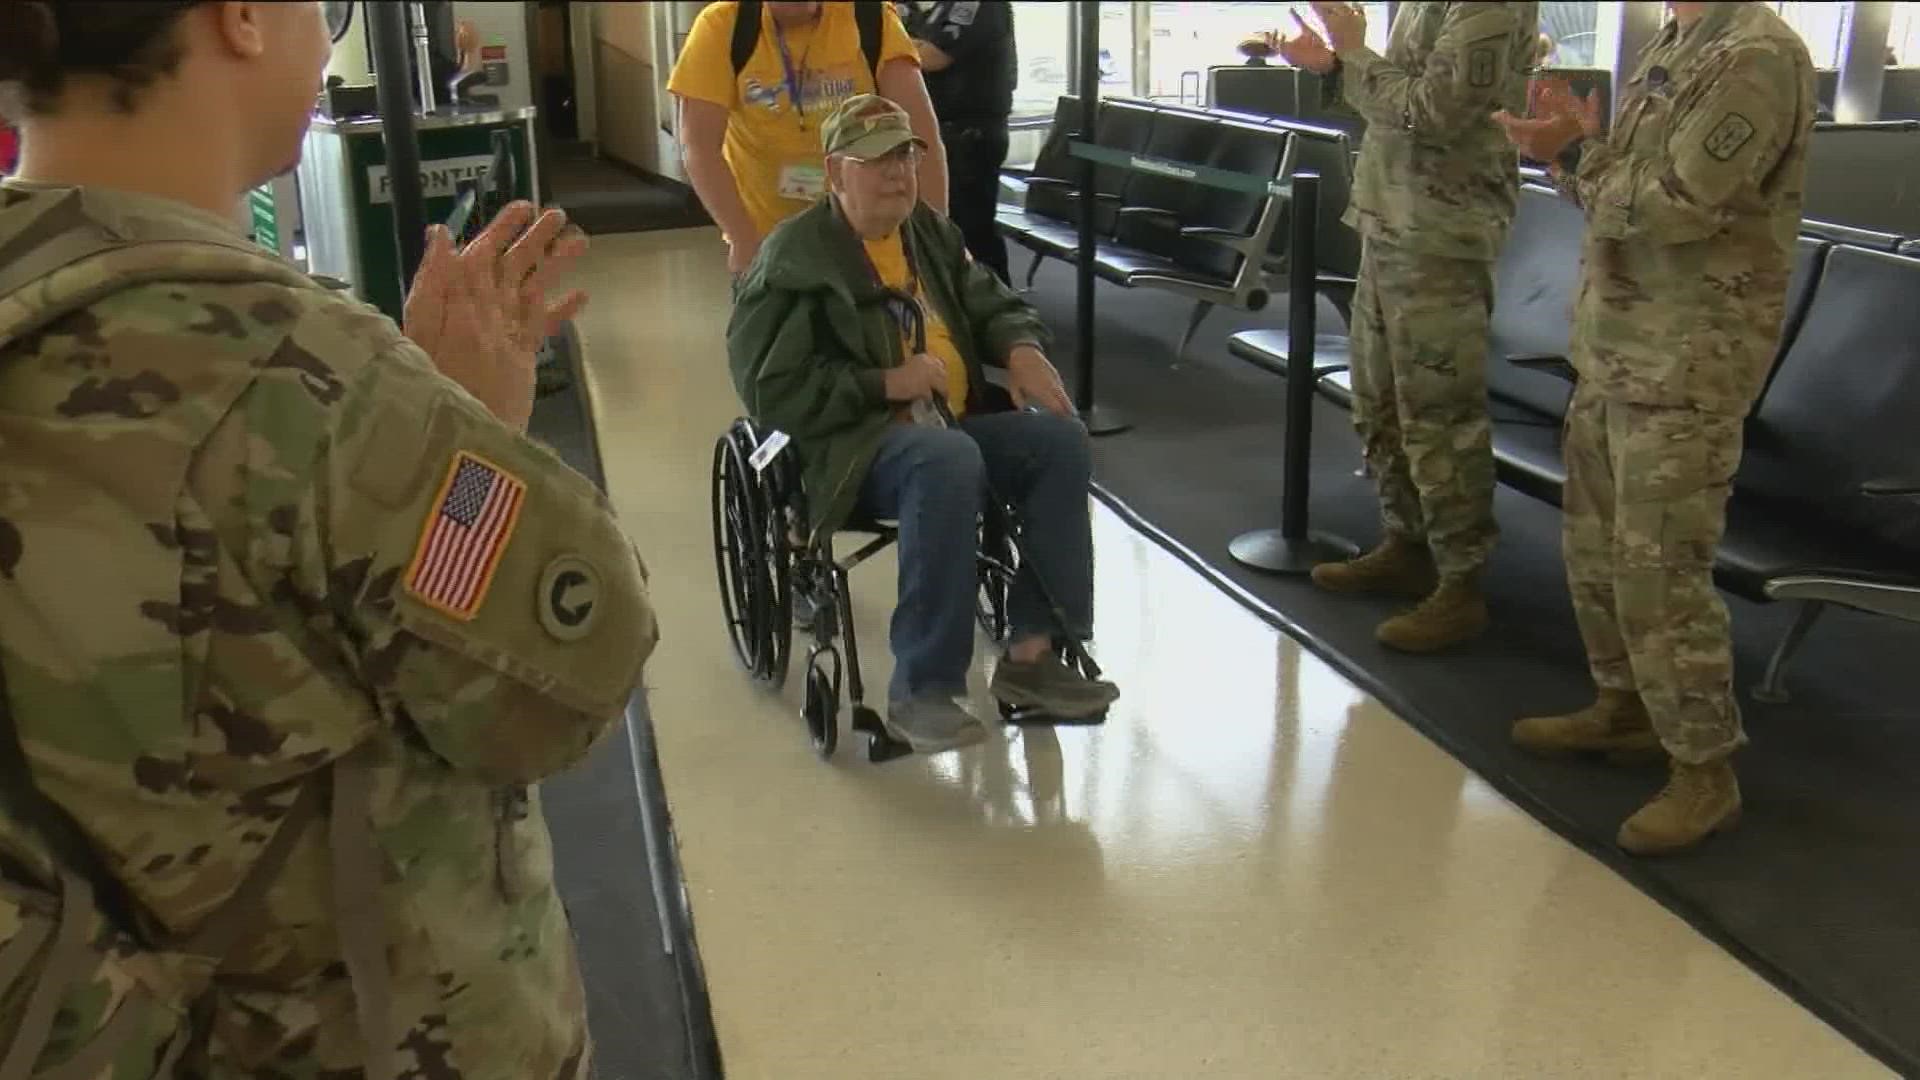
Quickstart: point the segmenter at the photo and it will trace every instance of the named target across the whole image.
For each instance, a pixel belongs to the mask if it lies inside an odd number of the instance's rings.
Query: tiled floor
[[[712,231],[600,237],[585,276],[596,297],[582,324],[612,493],[649,564],[665,638],[648,672],[654,721],[728,1075],[737,1080],[1388,1077],[1861,1077],[1886,1071],[1691,929],[1520,812],[1340,676],[1098,508],[1099,659],[1126,694],[1103,730],[1012,731],[962,753],[869,766],[850,737],[830,764],[813,757],[798,715],[800,664],[781,697],[755,690],[731,660],[715,591],[708,489],[712,442],[737,411],[721,342],[728,309],[723,250]],[[884,555],[856,571],[854,588],[870,685],[884,687],[893,562]]]

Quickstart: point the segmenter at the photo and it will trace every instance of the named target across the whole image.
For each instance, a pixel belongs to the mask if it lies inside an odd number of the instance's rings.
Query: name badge
[[[790,165],[782,169],[778,183],[778,193],[783,199],[810,201],[821,197],[826,192],[826,177],[824,167],[816,165]]]

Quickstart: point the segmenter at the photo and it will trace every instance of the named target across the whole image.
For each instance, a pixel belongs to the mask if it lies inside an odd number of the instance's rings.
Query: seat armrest
[[[1358,280],[1354,277],[1324,273],[1316,275],[1316,285],[1322,288],[1349,291],[1357,290]]]
[[[1911,622],[1920,622],[1920,576],[1867,574],[1853,571],[1809,569],[1778,575],[1765,582],[1763,590],[1772,600],[1828,603]]]
[[[1920,498],[1920,477],[1914,478],[1884,478],[1861,484],[1860,494],[1871,497],[1900,498]]]
[[[1562,378],[1569,382],[1577,382],[1577,372],[1565,357],[1547,354],[1535,355],[1510,355],[1505,358],[1508,363],[1521,367],[1539,371]]]
[[[1243,242],[1253,239],[1253,234],[1210,226],[1191,226],[1180,229],[1182,237],[1189,237],[1224,241]]]
[[[1119,208],[1118,213],[1121,218],[1148,218],[1173,221],[1177,222],[1179,215],[1172,211],[1160,208],[1147,206],[1127,205]]]
[[[1000,171],[1003,176],[1025,179],[1033,177],[1034,169],[1028,166],[1003,166]]]

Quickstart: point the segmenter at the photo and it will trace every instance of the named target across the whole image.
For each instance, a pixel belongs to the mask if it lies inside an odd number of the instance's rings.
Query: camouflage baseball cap
[[[857,160],[871,160],[884,155],[907,143],[926,145],[912,131],[909,117],[905,110],[889,99],[875,95],[863,94],[847,99],[822,124],[822,143],[826,155],[844,154]]]

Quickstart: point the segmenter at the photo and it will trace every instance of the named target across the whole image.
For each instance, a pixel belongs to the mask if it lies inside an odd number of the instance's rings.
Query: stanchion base
[[[1091,436],[1102,436],[1120,433],[1132,429],[1132,422],[1114,411],[1111,407],[1097,404],[1088,409],[1080,411],[1079,415]]]
[[[1312,530],[1305,537],[1290,540],[1278,529],[1265,529],[1244,533],[1229,544],[1230,555],[1238,562],[1254,569],[1281,574],[1304,575],[1320,564],[1350,559],[1358,553],[1358,546],[1341,537]]]

